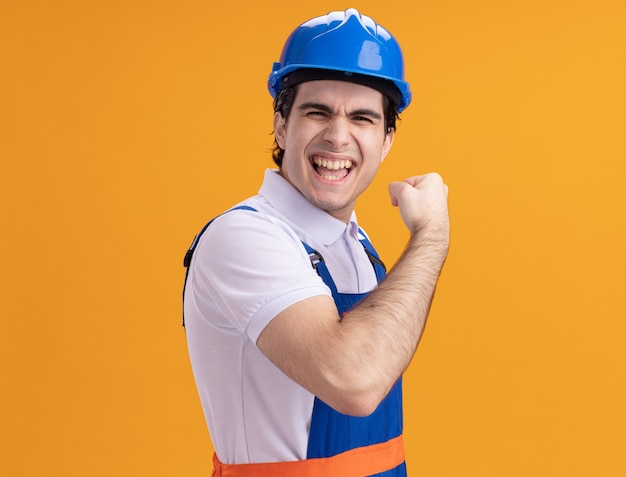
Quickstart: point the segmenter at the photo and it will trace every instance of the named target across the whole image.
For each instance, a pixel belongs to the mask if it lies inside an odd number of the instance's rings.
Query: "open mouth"
[[[350,172],[353,167],[352,161],[348,160],[332,160],[322,157],[314,156],[312,159],[312,163],[315,170],[319,176],[326,180],[333,181],[338,181],[344,179]]]

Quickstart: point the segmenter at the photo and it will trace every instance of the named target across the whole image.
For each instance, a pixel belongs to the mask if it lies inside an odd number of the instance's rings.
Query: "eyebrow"
[[[312,101],[313,102],[308,102],[304,103],[299,106],[298,105],[298,110],[303,111],[309,109],[313,109],[329,113],[332,113],[332,109],[327,105],[320,103]]]
[[[309,109],[313,109],[325,112],[329,114],[333,114],[332,108],[325,104],[313,101],[301,104],[298,108],[299,111],[304,111]],[[350,112],[348,116],[367,116],[377,120],[382,119],[382,115],[376,111],[368,108],[364,108],[362,109],[358,109]]]

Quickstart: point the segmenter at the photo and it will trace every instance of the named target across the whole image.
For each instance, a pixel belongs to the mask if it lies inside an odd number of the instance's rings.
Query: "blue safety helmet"
[[[404,64],[402,52],[398,43],[388,31],[376,24],[372,18],[362,15],[355,9],[349,9],[344,12],[338,11],[314,18],[304,23],[294,30],[284,45],[279,62],[274,63],[268,82],[268,88],[273,99],[281,89],[306,81],[322,79],[335,79],[354,82],[375,88],[390,98],[396,105],[399,112],[404,111],[411,101],[411,94],[409,83],[404,80]]]

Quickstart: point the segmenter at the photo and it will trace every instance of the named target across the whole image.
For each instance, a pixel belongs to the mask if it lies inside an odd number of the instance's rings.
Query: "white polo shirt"
[[[312,266],[302,241],[315,248],[323,257],[340,293],[363,293],[373,290],[377,284],[373,268],[359,241],[358,228],[354,212],[348,225],[314,206],[274,170],[267,169],[260,193],[238,205],[249,205],[257,211],[235,210],[218,217],[201,237],[190,266],[184,302],[184,309],[188,346],[193,372],[214,447],[219,458],[226,464],[305,460],[314,396],[289,378],[263,355],[256,345],[256,340],[266,325],[280,312],[299,301],[317,295],[332,295]]]

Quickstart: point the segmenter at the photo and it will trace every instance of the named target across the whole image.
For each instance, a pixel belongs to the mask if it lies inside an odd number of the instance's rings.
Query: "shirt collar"
[[[258,193],[265,198],[271,206],[283,215],[293,224],[311,236],[315,237],[327,246],[333,243],[346,231],[347,225],[342,221],[337,219],[328,213],[311,204],[304,196],[274,169],[267,169],[265,172],[264,181]],[[348,226],[353,230],[358,226],[355,213],[353,210]]]

